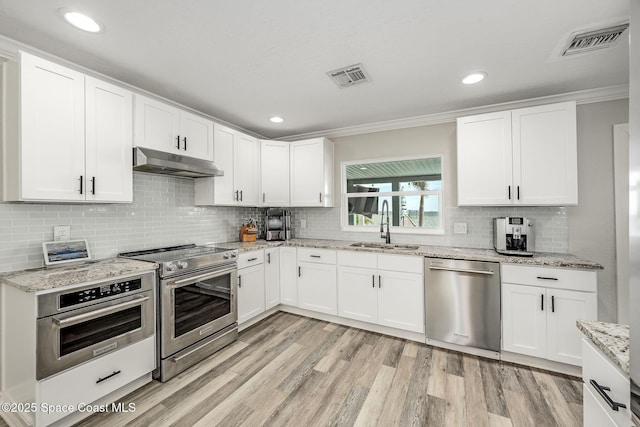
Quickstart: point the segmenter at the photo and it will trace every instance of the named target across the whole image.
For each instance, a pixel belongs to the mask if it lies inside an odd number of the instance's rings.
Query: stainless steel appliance
[[[175,154],[146,148],[133,147],[133,169],[139,171],[153,173],[195,178],[223,176],[224,172],[213,162],[184,155]],[[180,139],[178,136],[176,143],[177,148],[187,150],[187,138]]]
[[[290,214],[287,210],[281,209],[268,209],[266,213],[265,225],[266,229],[265,238],[267,241],[280,240],[287,240],[291,238]]]
[[[427,342],[433,340],[497,352],[500,351],[501,326],[500,317],[500,306],[501,300],[499,263],[425,258],[425,327]]]
[[[237,321],[237,250],[205,246],[190,245],[186,245],[133,252],[122,253],[118,256],[158,263],[158,334],[158,369],[154,372],[154,376],[164,382],[237,339],[238,334]]]
[[[527,218],[521,217],[504,217],[502,218],[494,218],[494,248],[499,254],[522,256],[532,256],[535,249],[535,235],[532,221]]]
[[[40,380],[62,371],[144,339],[153,335],[155,330],[154,313],[154,299],[155,277],[152,272],[140,275],[132,276],[44,294],[38,296],[36,379]]]

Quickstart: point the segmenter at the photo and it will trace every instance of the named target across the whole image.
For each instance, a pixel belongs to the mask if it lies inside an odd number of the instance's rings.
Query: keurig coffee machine
[[[532,256],[535,249],[535,242],[533,224],[531,220],[523,217],[503,217],[501,218],[494,218],[494,248],[499,254],[522,256]]]

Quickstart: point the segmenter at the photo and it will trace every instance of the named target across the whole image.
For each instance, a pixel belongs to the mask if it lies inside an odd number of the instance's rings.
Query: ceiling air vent
[[[565,49],[562,56],[568,56],[576,54],[589,52],[594,50],[601,49],[613,46],[622,38],[622,34],[626,31],[629,25],[628,23],[620,25],[586,32],[579,33],[575,33]]]
[[[361,64],[352,65],[328,72],[327,75],[337,84],[339,88],[343,88],[363,83],[370,81],[368,75]]]

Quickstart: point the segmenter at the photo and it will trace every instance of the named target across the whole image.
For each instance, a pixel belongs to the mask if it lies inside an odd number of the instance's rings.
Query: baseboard
[[[242,323],[238,325],[238,331],[240,332],[248,328],[274,314],[281,310],[279,305],[275,307],[271,308],[257,316]]]
[[[580,378],[582,378],[582,367],[567,364],[520,354],[502,351],[501,354],[501,360],[507,362],[518,364],[540,369],[564,374]]]

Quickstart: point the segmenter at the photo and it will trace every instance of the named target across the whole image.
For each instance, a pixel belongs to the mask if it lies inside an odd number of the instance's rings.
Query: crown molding
[[[459,117],[512,109],[522,108],[559,102],[575,101],[578,105],[629,98],[629,84],[599,88],[554,95],[500,103],[477,107],[412,117],[353,126],[281,137],[276,139],[284,141],[293,141],[320,137],[335,138],[416,127],[453,122]]]

